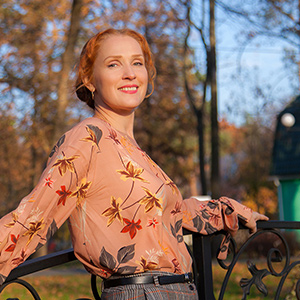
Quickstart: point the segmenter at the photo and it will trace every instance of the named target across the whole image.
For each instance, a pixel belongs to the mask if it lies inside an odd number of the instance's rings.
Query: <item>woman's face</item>
[[[94,65],[93,76],[93,83],[95,98],[95,107],[99,106],[104,106],[122,115],[130,113],[141,104],[146,94],[148,82],[148,74],[145,65],[144,55],[139,44],[134,38],[124,35],[112,35],[103,41],[101,45]]]

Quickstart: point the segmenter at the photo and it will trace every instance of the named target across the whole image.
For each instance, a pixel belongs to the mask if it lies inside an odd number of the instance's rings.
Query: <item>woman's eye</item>
[[[117,66],[117,64],[116,63],[112,63],[108,65],[108,68],[112,68]]]
[[[139,61],[135,62],[134,61],[134,65],[141,66],[143,65],[143,63]]]

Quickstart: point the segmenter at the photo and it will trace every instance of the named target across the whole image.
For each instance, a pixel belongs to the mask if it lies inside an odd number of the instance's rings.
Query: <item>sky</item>
[[[219,8],[216,12],[217,24],[216,30],[217,40],[218,99],[219,107],[219,114],[220,118],[226,118],[229,122],[239,125],[243,123],[245,119],[245,112],[254,116],[258,114],[265,114],[266,120],[273,120],[289,101],[296,96],[298,92],[293,87],[298,86],[298,80],[297,76],[291,77],[292,72],[290,72],[285,68],[282,60],[283,54],[283,48],[290,45],[278,40],[266,38],[256,38],[244,48],[242,43],[237,41],[237,37],[241,40],[240,31],[244,28],[244,24],[238,22],[239,20],[229,18],[223,14]],[[192,47],[196,50],[197,58],[202,64],[202,69],[205,62],[204,52],[198,34],[194,32],[190,41]],[[263,96],[258,97],[254,92],[256,86],[260,86]],[[199,14],[194,17],[199,19]]]
[[[240,33],[245,24],[239,23],[235,20],[226,19],[218,9],[216,13],[217,62],[218,94],[219,114],[220,118],[224,117],[231,123],[241,125],[245,119],[245,112],[253,116],[261,114],[268,121],[272,122],[276,117],[277,113],[284,109],[285,105],[298,94],[298,76],[292,76],[294,70],[288,69],[284,66],[283,58],[284,54],[284,48],[292,46],[288,43],[278,39],[272,39],[268,37],[257,37],[250,41],[244,38]],[[197,51],[197,60],[203,61],[203,49],[198,34],[194,32],[190,40],[191,45]],[[256,91],[255,87],[260,87],[261,90]],[[243,43],[242,40],[246,40],[248,44]]]

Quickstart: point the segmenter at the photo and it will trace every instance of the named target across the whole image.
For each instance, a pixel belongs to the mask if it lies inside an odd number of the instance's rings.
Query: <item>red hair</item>
[[[144,57],[145,61],[145,65],[148,75],[148,83],[151,87],[151,93],[145,97],[149,97],[153,92],[154,88],[154,79],[156,75],[156,71],[153,60],[153,56],[150,50],[149,45],[144,36],[137,32],[133,30],[129,29],[115,29],[111,28],[104,31],[100,32],[92,37],[87,42],[84,46],[81,53],[77,73],[77,78],[75,84],[76,89],[76,93],[79,99],[87,103],[87,105],[94,109],[95,107],[91,91],[86,87],[87,84],[92,83],[93,77],[93,69],[96,58],[100,47],[102,42],[108,37],[114,35],[124,35],[129,36],[135,39],[139,44],[142,50]]]

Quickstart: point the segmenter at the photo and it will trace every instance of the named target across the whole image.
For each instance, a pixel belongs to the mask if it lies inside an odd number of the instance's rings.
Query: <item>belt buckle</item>
[[[192,281],[190,277],[190,273],[185,273],[184,276],[184,281],[188,283],[191,283]]]

